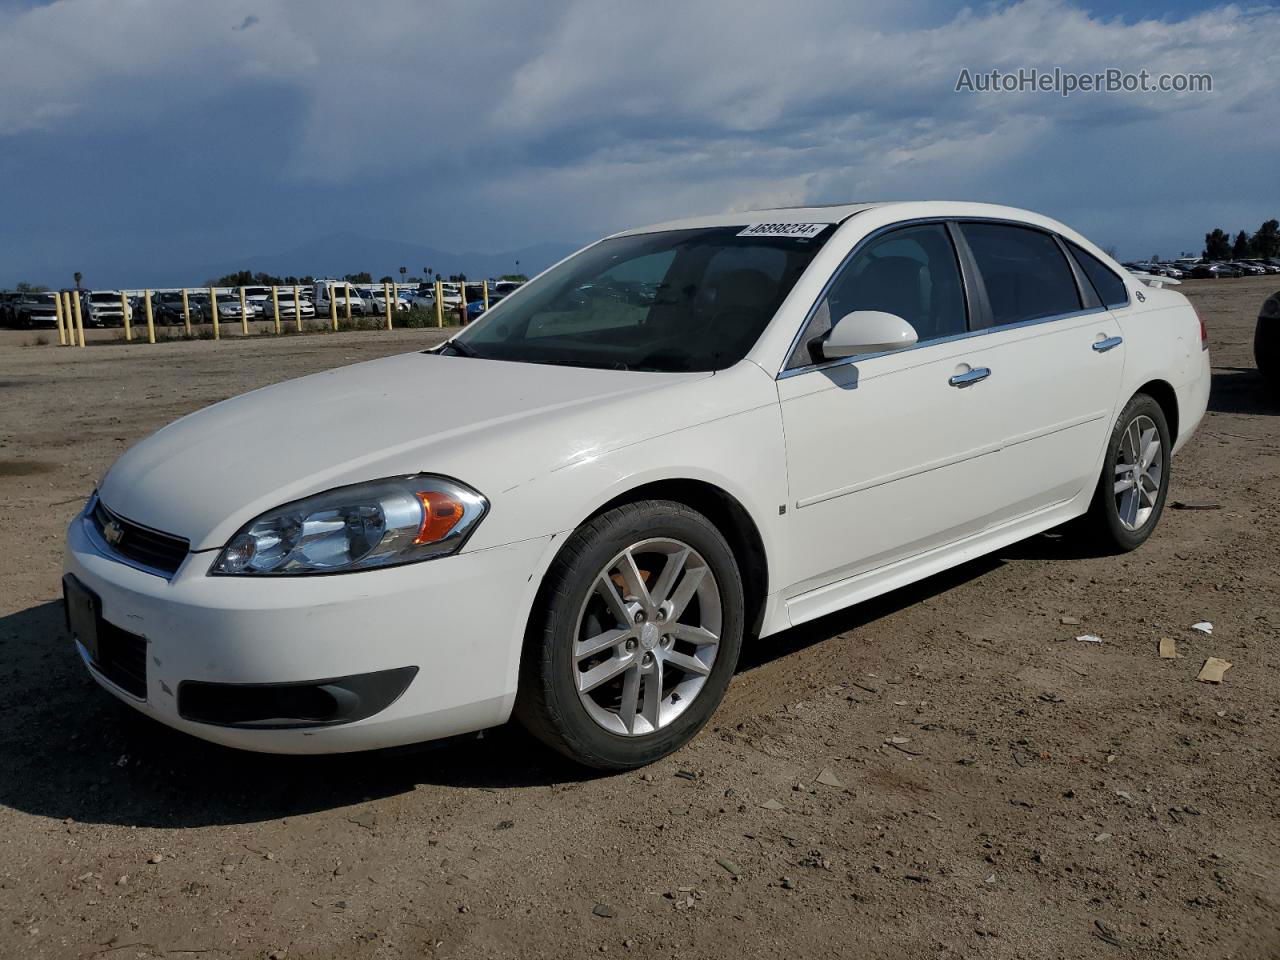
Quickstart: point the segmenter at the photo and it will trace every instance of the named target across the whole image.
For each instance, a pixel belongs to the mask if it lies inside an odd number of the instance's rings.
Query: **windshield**
[[[120,301],[120,295],[111,293],[92,293],[88,296],[91,303],[113,303],[118,305]]]
[[[832,230],[828,229],[809,239],[763,236],[740,237],[741,226],[648,233],[605,240],[579,253],[495,306],[483,319],[456,338],[467,355],[498,360],[665,372],[720,370],[744,358]]]

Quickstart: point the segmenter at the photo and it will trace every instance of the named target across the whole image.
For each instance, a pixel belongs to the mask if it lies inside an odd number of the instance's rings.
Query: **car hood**
[[[100,497],[113,511],[137,523],[186,538],[195,550],[220,547],[245,523],[268,509],[333,487],[390,476],[430,471],[454,477],[493,497],[572,461],[718,414],[689,387],[712,373],[666,374],[513,363],[414,353],[344,367],[269,386],[213,405],[170,424],[133,447],[118,460],[100,484]]]

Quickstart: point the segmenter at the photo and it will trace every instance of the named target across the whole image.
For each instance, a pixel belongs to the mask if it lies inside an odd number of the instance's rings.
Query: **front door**
[[[957,257],[945,224],[933,223],[901,227],[869,241],[841,270],[811,320],[778,383],[787,450],[789,489],[787,596],[793,597],[961,538],[983,528],[996,506],[996,456],[1002,444],[1002,417],[984,370],[988,368],[986,336],[968,337],[967,307]],[[917,330],[917,346],[898,352],[823,364],[808,351],[834,321],[855,310],[881,310],[904,318]]]

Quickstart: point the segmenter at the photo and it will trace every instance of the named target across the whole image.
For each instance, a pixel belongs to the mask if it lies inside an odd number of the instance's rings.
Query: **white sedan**
[[[1182,294],[1144,285],[1074,230],[1040,215],[989,205],[932,202],[818,207],[698,218],[623,232],[590,246],[543,273],[441,347],[327,371],[228,400],[167,426],[120,457],[68,531],[64,586],[75,646],[96,681],[141,712],[200,737],[248,749],[292,753],[353,751],[480,731],[516,717],[551,747],[598,769],[630,769],[677,750],[708,720],[732,678],[740,647],[1083,516],[1104,550],[1132,550],[1154,531],[1168,492],[1171,458],[1203,418],[1210,382],[1205,329]]]

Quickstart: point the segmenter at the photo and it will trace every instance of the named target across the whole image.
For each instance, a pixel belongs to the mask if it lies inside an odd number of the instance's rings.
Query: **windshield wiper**
[[[443,344],[441,349],[449,349],[460,356],[470,358],[481,358],[479,353],[464,342],[455,340],[451,340]]]
[[[529,361],[546,365],[558,365],[597,369],[611,369],[625,371],[630,369],[627,364],[620,361],[610,362],[563,358],[554,358]]]

